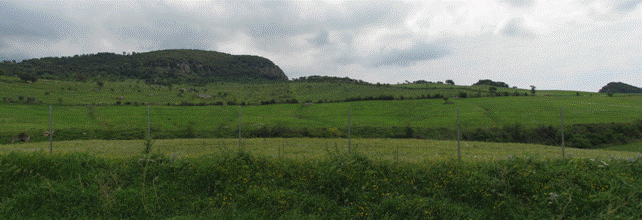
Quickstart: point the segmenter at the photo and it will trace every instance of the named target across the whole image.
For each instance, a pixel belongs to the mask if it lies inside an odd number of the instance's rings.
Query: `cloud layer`
[[[642,48],[642,7],[641,0],[612,0],[539,1],[533,0],[454,1],[439,0],[429,1],[176,1],[29,1],[9,0],[0,2],[0,59],[21,59],[50,56],[64,56],[101,52],[141,52],[153,50],[181,48],[213,50],[235,54],[253,54],[267,57],[281,67],[290,78],[312,75],[346,76],[372,82],[393,83],[418,80],[441,81],[452,79],[458,84],[471,84],[480,79],[488,78],[524,88],[534,85],[542,89],[556,89],[596,91],[610,81],[620,81],[642,87],[640,76]]]

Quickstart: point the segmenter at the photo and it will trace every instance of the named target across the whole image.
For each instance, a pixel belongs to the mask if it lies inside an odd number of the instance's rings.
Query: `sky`
[[[143,52],[166,49],[202,49],[234,54],[248,54],[266,57],[280,67],[290,79],[313,75],[346,77],[367,81],[393,84],[423,80],[436,82],[451,79],[458,85],[470,85],[481,79],[506,82],[510,87],[529,88],[533,84],[537,89],[555,90],[597,91],[609,82],[624,82],[638,87],[642,87],[642,0],[485,0],[463,1],[430,0],[416,1],[324,1],[278,1],[220,0],[214,1],[176,0],[50,1],[0,0],[0,59],[17,60],[44,57],[55,57],[104,52]]]

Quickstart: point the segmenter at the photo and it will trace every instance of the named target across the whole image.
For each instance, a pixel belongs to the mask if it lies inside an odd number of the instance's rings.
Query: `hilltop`
[[[99,80],[108,81],[122,81],[128,79],[139,79],[151,84],[205,84],[220,81],[288,81],[287,77],[281,69],[267,58],[249,55],[234,55],[212,51],[196,50],[182,50],[164,50],[141,53],[125,53],[121,54],[109,53],[102,53],[83,55],[76,55],[72,57],[55,57],[35,58],[16,63],[7,61],[0,63],[0,68],[8,75],[15,75],[28,74],[37,78],[42,79],[73,81]]]
[[[631,85],[620,82],[611,82],[604,86],[601,90],[600,88],[599,93],[642,93],[642,89]]]

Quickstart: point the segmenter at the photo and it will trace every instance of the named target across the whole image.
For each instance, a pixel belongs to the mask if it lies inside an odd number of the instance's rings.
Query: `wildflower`
[[[550,195],[549,200],[553,201],[557,201],[556,200],[559,196],[559,195],[553,192],[550,192],[549,195],[549,197]]]

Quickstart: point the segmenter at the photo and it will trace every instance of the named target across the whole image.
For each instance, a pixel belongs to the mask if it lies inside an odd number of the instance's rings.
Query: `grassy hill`
[[[432,83],[387,85],[375,85],[352,80],[324,78],[319,82],[297,80],[271,83],[252,83],[215,82],[199,86],[185,84],[168,86],[149,84],[141,80],[126,80],[122,82],[85,82],[50,80],[39,80],[34,83],[26,83],[15,77],[1,76],[0,81],[0,116],[0,142],[9,143],[12,136],[24,131],[34,136],[48,129],[48,105],[54,105],[54,122],[58,140],[95,139],[143,139],[146,135],[146,104],[152,104],[152,130],[155,138],[235,137],[238,119],[238,109],[229,105],[243,105],[243,135],[247,137],[347,137],[347,106],[352,107],[352,136],[367,138],[424,138],[453,140],[455,132],[456,108],[460,108],[464,140],[531,143],[560,145],[560,108],[564,108],[569,146],[582,147],[596,147],[606,144],[626,143],[642,138],[638,123],[642,99],[632,94],[616,94],[612,97],[605,94],[569,91],[537,91],[534,97],[529,90],[501,87],[490,93],[490,86],[460,86]],[[45,137],[35,136],[33,141],[44,141]],[[177,106],[193,106],[188,108]]]
[[[216,81],[258,81],[287,80],[287,77],[280,68],[271,61],[262,57],[247,55],[232,55],[213,51],[193,50],[163,50],[141,53],[124,54],[104,53],[81,55],[76,55],[72,57],[49,57],[24,60],[18,63],[6,62],[0,63],[0,67],[7,75],[20,75],[27,74],[40,79],[50,79],[72,81],[84,81],[88,80],[101,81],[122,81],[128,79],[138,79],[143,80],[150,84],[158,84],[167,85],[179,83],[198,84],[204,84]]]
[[[642,88],[640,88],[630,85],[620,82],[611,82],[599,90],[600,93],[642,93]]]
[[[0,93],[2,97],[1,103],[28,104],[67,105],[122,105],[140,103],[156,105],[189,105],[240,104],[255,105],[266,103],[312,102],[316,103],[367,100],[441,99],[445,97],[453,98],[460,97],[518,96],[531,95],[530,90],[507,88],[498,88],[496,93],[489,93],[489,86],[458,86],[432,83],[421,84],[376,85],[365,83],[339,82],[309,82],[299,81],[258,83],[216,82],[198,86],[186,84],[160,85],[147,84],[143,80],[107,81],[88,81],[84,82],[41,79],[34,83],[25,83],[17,77],[0,76]],[[576,92],[560,91],[538,91],[536,95],[576,95]],[[582,96],[594,94],[582,92]]]

